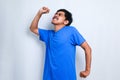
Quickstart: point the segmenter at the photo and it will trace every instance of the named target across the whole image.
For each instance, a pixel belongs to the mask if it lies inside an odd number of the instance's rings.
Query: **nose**
[[[55,14],[55,17],[58,17],[58,14]]]
[[[53,16],[57,17],[59,15],[56,14]]]

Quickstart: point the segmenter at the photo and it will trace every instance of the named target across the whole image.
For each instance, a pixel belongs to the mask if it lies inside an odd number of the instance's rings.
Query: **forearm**
[[[92,51],[90,47],[87,43],[88,42],[85,42],[80,46],[84,49],[85,53],[86,66],[84,71],[81,71],[80,76],[85,78],[90,74],[91,66],[91,58],[92,60],[91,53]]]
[[[85,56],[86,62],[86,66],[85,70],[90,72],[91,66],[91,48],[89,46],[85,51]]]
[[[42,14],[49,13],[49,9],[46,7],[42,7],[38,12],[34,19],[33,20],[30,27],[30,30],[34,33],[38,35],[40,35],[38,32],[38,24],[40,17],[41,19]]]
[[[31,24],[30,29],[32,32],[34,29],[38,29],[38,24],[39,20],[42,15],[41,11],[40,13],[39,11],[36,16],[34,18]]]

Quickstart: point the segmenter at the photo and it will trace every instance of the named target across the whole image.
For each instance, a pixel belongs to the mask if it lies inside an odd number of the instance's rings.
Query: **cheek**
[[[66,21],[65,20],[65,19],[61,17],[61,18],[58,19],[62,22]]]

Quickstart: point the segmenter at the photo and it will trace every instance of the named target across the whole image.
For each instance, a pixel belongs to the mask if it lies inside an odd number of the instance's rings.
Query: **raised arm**
[[[85,78],[86,77],[90,74],[91,64],[91,49],[87,42],[85,42],[80,46],[84,49],[85,53],[85,57],[86,63],[86,67],[84,71],[80,72],[80,76]]]
[[[38,24],[40,17],[41,19],[42,14],[49,13],[50,10],[46,7],[42,7],[38,12],[34,18],[31,24],[30,29],[31,31],[37,35],[38,35]]]

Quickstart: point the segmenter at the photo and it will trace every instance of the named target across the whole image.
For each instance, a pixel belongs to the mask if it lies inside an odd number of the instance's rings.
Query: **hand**
[[[39,11],[39,13],[43,14],[48,13],[49,13],[50,9],[46,7],[42,7]]]
[[[90,71],[84,71],[80,72],[80,77],[86,78],[90,73]]]

